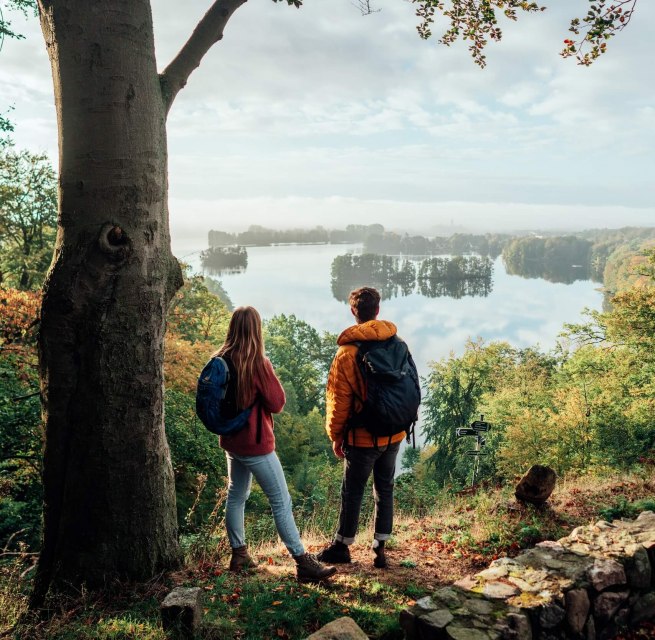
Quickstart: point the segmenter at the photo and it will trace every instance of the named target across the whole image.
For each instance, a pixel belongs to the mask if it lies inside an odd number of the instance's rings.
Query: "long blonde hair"
[[[264,356],[264,347],[261,317],[255,308],[250,306],[236,308],[232,315],[225,340],[223,344],[214,355],[227,356],[232,362],[237,374],[236,400],[240,409],[244,409],[253,403],[255,398],[255,377],[262,378],[265,371]]]

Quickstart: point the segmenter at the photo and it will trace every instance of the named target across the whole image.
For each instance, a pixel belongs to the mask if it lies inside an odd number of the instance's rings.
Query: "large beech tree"
[[[58,126],[60,155],[58,233],[52,265],[44,287],[39,346],[46,439],[44,469],[44,537],[32,604],[40,603],[50,587],[86,584],[93,587],[115,578],[144,580],[179,563],[173,475],[163,425],[163,340],[167,307],[182,280],[180,268],[171,252],[168,223],[166,118],[175,98],[210,47],[221,39],[228,20],[246,0],[216,0],[175,58],[160,73],[156,64],[150,0],[38,0],[39,15],[52,69]],[[461,35],[469,38],[474,58],[488,39],[499,38],[495,10],[512,17],[516,10],[538,11],[538,5],[520,0],[454,1],[450,14],[439,1],[416,0],[423,36],[427,36],[434,11],[444,14],[453,28],[445,43]],[[302,0],[286,0],[287,4],[299,7]]]
[[[166,117],[175,97],[208,49],[221,38],[226,21],[245,0],[220,0],[211,7],[177,57],[159,74],[156,65],[150,0],[39,0],[39,14],[52,69],[59,135],[59,226],[54,258],[44,289],[39,346],[46,439],[44,466],[44,536],[34,596],[37,603],[52,585],[99,585],[112,578],[146,579],[179,562],[173,474],[163,426],[163,339],[167,306],[182,281],[181,269],[171,252],[168,222]]]

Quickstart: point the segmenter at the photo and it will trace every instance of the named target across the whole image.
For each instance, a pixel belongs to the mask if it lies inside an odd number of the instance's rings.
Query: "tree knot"
[[[111,257],[112,261],[123,261],[128,257],[132,249],[132,244],[130,239],[123,229],[118,224],[108,223],[103,226],[98,240],[101,251]]]

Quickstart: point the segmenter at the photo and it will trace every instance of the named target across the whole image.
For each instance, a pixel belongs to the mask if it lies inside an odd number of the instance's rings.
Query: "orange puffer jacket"
[[[372,320],[348,328],[341,333],[337,341],[339,348],[332,363],[328,378],[326,393],[326,430],[331,441],[342,441],[346,422],[352,412],[356,413],[363,408],[359,398],[366,399],[366,390],[356,359],[358,348],[355,342],[373,340],[385,340],[397,334],[396,326],[389,321]],[[348,432],[348,444],[358,447],[374,447],[375,443],[372,435],[365,428],[358,428]],[[392,436],[391,443],[400,442],[405,436],[405,431]]]

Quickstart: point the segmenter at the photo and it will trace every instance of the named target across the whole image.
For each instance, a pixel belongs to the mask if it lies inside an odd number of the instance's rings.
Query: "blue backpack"
[[[243,410],[239,410],[236,404],[235,390],[236,384],[229,385],[231,379],[236,379],[235,371],[224,357],[214,356],[205,365],[198,379],[196,395],[196,413],[207,429],[214,434],[225,436],[234,434],[246,427],[255,403]],[[261,411],[259,411],[257,433],[257,444],[261,439]]]

